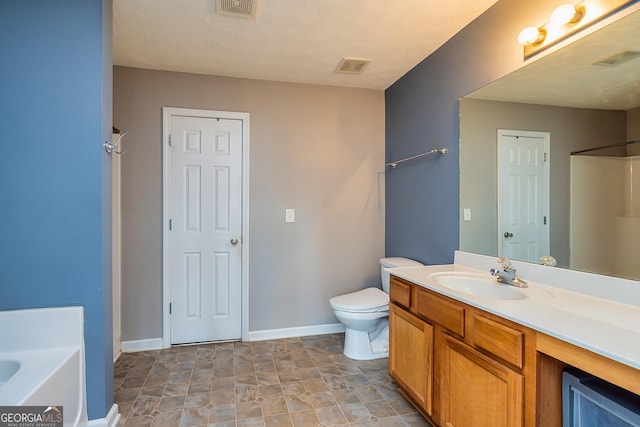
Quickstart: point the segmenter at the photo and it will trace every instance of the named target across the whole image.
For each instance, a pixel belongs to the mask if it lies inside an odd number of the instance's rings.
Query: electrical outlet
[[[289,208],[285,210],[285,222],[290,223],[296,222],[295,221],[295,209],[289,209]]]

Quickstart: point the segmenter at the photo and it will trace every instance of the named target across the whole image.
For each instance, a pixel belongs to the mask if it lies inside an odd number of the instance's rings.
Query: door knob
[[[513,233],[508,232],[504,232],[504,237],[507,238],[513,237]]]
[[[230,241],[231,244],[235,246],[236,245],[237,245],[239,241],[238,240],[237,238],[232,238]]]

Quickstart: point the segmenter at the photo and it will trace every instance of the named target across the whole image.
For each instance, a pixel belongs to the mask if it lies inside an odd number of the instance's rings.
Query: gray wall
[[[161,110],[163,106],[250,112],[250,331],[338,323],[328,304],[329,297],[379,283],[379,259],[384,253],[384,96],[382,91],[260,81],[114,67],[114,126],[130,132],[124,141],[127,152],[122,159],[122,216],[123,238],[122,291],[122,337],[124,341],[162,337],[162,216]],[[296,208],[296,223],[284,223],[284,208]]]
[[[550,250],[560,266],[569,267],[569,225],[570,155],[572,151],[626,141],[626,115],[624,111],[593,110],[489,101],[465,98],[460,102],[460,208],[472,208],[472,221],[460,221],[460,250],[497,256],[497,189],[496,185],[497,129],[550,132]]]

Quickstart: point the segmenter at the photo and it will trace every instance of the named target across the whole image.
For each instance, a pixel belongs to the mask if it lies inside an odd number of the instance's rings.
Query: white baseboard
[[[134,352],[152,350],[158,350],[163,349],[163,342],[162,338],[157,338],[153,339],[149,339],[126,341],[121,342],[121,351],[126,353],[127,352]]]
[[[118,411],[118,405],[114,403],[109,412],[105,418],[89,420],[86,427],[116,427],[120,419],[120,415]]]
[[[249,341],[259,341],[273,339],[289,338],[314,335],[319,335],[335,333],[340,333],[345,331],[344,325],[340,323],[331,324],[308,326],[256,331],[249,331]],[[126,341],[121,341],[121,353],[163,349],[163,338],[156,338],[154,339],[149,339]]]
[[[327,334],[344,332],[345,330],[344,326],[340,322],[335,324],[317,325],[312,326],[298,327],[257,331],[249,331],[249,341],[259,341],[273,339],[289,338],[296,337]]]

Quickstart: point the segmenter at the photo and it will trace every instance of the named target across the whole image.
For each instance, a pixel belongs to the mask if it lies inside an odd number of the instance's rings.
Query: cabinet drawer
[[[397,278],[392,276],[390,282],[390,300],[393,302],[406,308],[410,308],[411,298],[411,286],[407,284],[402,282]]]
[[[421,316],[428,319],[437,324],[460,336],[464,336],[465,326],[465,309],[459,304],[455,304],[443,298],[422,290],[418,290],[416,301],[416,313]]]
[[[470,328],[472,331],[472,340],[476,346],[489,352],[509,363],[520,368],[523,368],[524,333],[505,325],[492,320],[480,314],[473,313],[472,321],[474,325]]]

